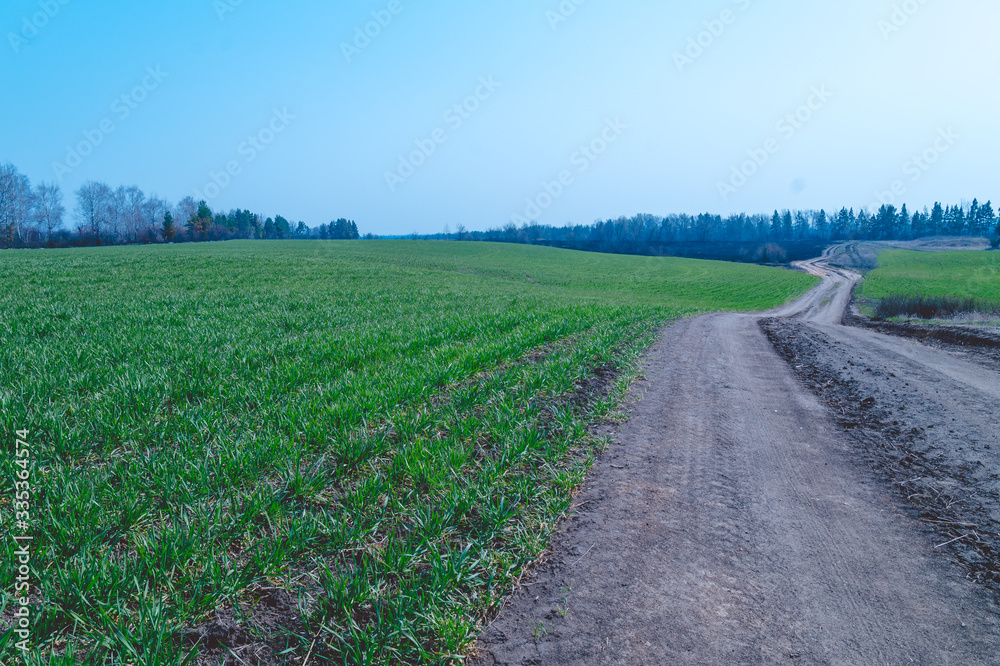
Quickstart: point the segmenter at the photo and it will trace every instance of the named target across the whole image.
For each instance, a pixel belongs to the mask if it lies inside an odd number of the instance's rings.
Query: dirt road
[[[639,402],[579,496],[576,511],[556,538],[552,555],[481,638],[476,664],[1000,664],[1000,618],[992,589],[972,581],[971,569],[953,562],[946,547],[875,461],[897,464],[868,450],[871,441],[855,436],[834,408],[820,400],[840,376],[849,391],[899,381],[862,399],[865,409],[896,410],[890,399],[914,400],[915,419],[951,432],[948,438],[910,436],[910,444],[924,442],[923,461],[943,479],[978,456],[984,468],[1000,469],[1000,445],[992,421],[1000,411],[1000,374],[954,354],[900,338],[839,325],[856,275],[816,260],[801,267],[824,277],[821,287],[770,316],[770,328],[759,315],[718,314],[682,321],[670,328],[649,354]],[[970,512],[991,510],[988,472],[982,472]],[[807,362],[787,364],[763,331],[787,344],[782,353],[792,361],[808,355]],[[909,414],[877,421],[903,434]]]

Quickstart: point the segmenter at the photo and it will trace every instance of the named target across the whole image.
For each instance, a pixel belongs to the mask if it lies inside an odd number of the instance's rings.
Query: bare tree
[[[15,207],[14,200],[16,195],[17,181],[20,175],[11,163],[0,163],[0,242],[5,247],[9,247],[13,238],[14,213]]]
[[[111,190],[106,203],[107,234],[109,241],[113,244],[117,244],[126,240],[127,195],[127,189],[123,186],[119,186],[117,189]]]
[[[181,200],[176,206],[174,213],[175,223],[179,226],[184,226],[197,217],[198,203],[190,195]]]
[[[122,208],[121,215],[125,242],[133,242],[137,241],[144,225],[143,212],[146,196],[139,187],[134,185],[126,188],[120,188],[117,199]]]
[[[142,226],[140,237],[144,242],[155,242],[159,233],[162,221],[166,212],[170,209],[170,204],[166,201],[159,198],[154,195],[146,199],[141,208]]]
[[[47,241],[51,243],[55,232],[61,229],[65,212],[62,202],[62,195],[61,188],[56,184],[49,184],[42,181],[35,190],[35,200],[34,217],[37,228],[44,234]]]
[[[110,227],[108,216],[112,205],[113,191],[106,184],[94,181],[88,181],[81,186],[76,194],[78,200],[76,214],[81,236],[91,235],[97,244],[101,244],[102,240],[109,231]]]
[[[0,164],[0,243],[7,247],[14,247],[25,235],[29,229],[34,196],[28,178],[22,174],[10,163]]]

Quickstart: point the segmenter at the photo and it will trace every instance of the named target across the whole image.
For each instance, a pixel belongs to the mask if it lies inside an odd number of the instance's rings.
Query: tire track
[[[644,394],[578,498],[579,511],[565,523],[544,566],[481,638],[476,664],[996,664],[1000,630],[989,596],[935,552],[933,540],[900,506],[884,483],[870,470],[818,400],[801,383],[758,328],[759,315],[714,314],[676,323],[650,351],[644,380],[635,387]],[[823,274],[823,285],[778,313],[807,325],[837,330],[855,277],[847,271],[827,271],[820,260],[802,267]]]

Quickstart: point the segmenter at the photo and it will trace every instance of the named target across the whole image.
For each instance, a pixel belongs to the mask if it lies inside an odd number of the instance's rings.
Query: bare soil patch
[[[927,345],[942,349],[962,352],[974,356],[976,360],[996,370],[1000,370],[1000,329],[994,331],[984,327],[955,326],[906,322],[883,321],[871,319],[860,315],[852,309],[845,314],[844,324],[871,330],[881,333],[915,340]]]
[[[792,320],[768,319],[761,321],[761,329],[795,371],[800,380],[829,406],[839,427],[856,443],[857,450],[894,490],[896,495],[943,545],[937,548],[962,565],[972,578],[1000,594],[1000,466],[1000,449],[995,432],[995,413],[981,412],[975,407],[965,410],[936,394],[946,386],[929,392],[913,381],[913,377],[900,368],[878,362],[814,328]],[[987,339],[968,331],[865,320],[868,328],[933,343],[939,349],[977,350],[976,359],[998,366],[998,349]]]

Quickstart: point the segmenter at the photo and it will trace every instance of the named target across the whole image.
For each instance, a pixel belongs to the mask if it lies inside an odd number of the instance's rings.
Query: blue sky
[[[976,198],[1000,201],[995,163],[1000,147],[998,67],[1000,8],[993,0],[803,2],[756,0],[685,2],[641,0],[438,1],[390,0],[336,3],[307,0],[179,0],[169,3],[124,3],[107,0],[5,0],[0,11],[0,75],[4,91],[0,161],[11,161],[34,182],[59,180],[72,209],[73,193],[86,179],[133,185],[172,201],[200,193],[217,209],[240,207],[317,225],[342,216],[355,219],[364,233],[438,232],[446,225],[481,229],[529,217],[554,225],[637,213],[726,212],[873,205],[881,198],[914,206]]]

